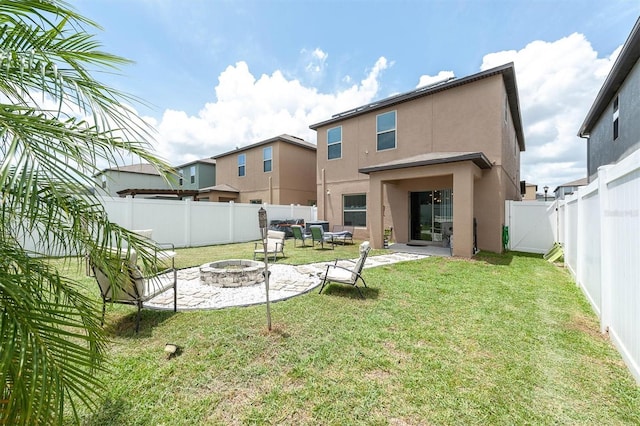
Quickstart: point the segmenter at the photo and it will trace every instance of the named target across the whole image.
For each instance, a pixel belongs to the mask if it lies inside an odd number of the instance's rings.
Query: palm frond
[[[0,424],[59,424],[66,410],[76,413],[75,404],[95,404],[102,386],[94,373],[104,367],[105,337],[100,326],[97,301],[85,297],[79,283],[69,280],[47,262],[46,256],[52,254],[89,254],[104,266],[110,277],[116,275],[118,263],[109,261],[114,255],[134,249],[146,260],[153,249],[148,243],[110,221],[102,206],[90,190],[99,163],[116,164],[122,155],[135,155],[167,174],[170,166],[150,152],[153,130],[126,105],[138,100],[100,83],[93,75],[116,71],[129,60],[101,51],[101,46],[87,29],[100,29],[95,23],[73,11],[67,3],[54,0],[0,0],[0,355]]]

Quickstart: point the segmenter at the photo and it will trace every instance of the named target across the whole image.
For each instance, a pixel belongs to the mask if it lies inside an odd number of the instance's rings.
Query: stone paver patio
[[[199,267],[178,270],[178,287],[177,310],[206,309],[218,309],[236,306],[249,306],[266,302],[266,292],[264,283],[243,287],[229,288],[208,286],[201,283]],[[326,269],[326,265],[333,262],[318,263],[296,266],[281,264],[270,264],[269,269],[270,273],[269,297],[272,302],[285,300],[295,296],[309,292],[320,285],[321,281],[320,276]],[[369,268],[392,263],[421,259],[429,256],[413,253],[392,253],[384,255],[368,257],[364,267]],[[143,305],[148,308],[165,309],[173,309],[173,289],[158,296]]]

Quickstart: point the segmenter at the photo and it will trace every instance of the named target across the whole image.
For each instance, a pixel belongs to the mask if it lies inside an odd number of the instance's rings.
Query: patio
[[[248,306],[265,303],[266,299],[266,292],[264,283],[239,287],[216,287],[203,284],[200,278],[200,267],[193,267],[178,270],[178,287],[177,310],[206,309],[218,309],[236,306]],[[272,302],[285,300],[298,295],[306,293],[319,286],[320,282],[319,275],[326,270],[326,265],[333,262],[322,262],[297,266],[282,264],[269,264],[270,274],[269,297]],[[367,258],[364,268],[370,268],[387,264],[422,259],[429,256],[424,247],[418,247],[423,251],[417,250],[413,253],[397,252]],[[144,304],[146,308],[167,309],[173,309],[173,290],[169,290]]]

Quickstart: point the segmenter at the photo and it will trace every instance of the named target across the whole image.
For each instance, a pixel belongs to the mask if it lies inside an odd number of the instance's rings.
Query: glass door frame
[[[451,189],[433,189],[435,190],[417,191],[413,191],[409,192],[409,219],[408,240],[410,244],[422,245],[435,244],[441,244],[446,235],[447,231],[442,229],[444,223],[453,223],[453,193]],[[428,211],[423,211],[423,206],[426,206]],[[416,214],[420,215],[416,218]],[[416,229],[419,225],[420,229]]]

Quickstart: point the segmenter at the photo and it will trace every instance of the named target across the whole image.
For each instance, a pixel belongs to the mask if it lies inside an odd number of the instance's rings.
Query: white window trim
[[[271,173],[273,170],[273,147],[271,146],[267,147],[264,147],[263,150],[263,172],[266,173]],[[269,171],[265,171],[265,165],[266,161],[270,161],[271,163],[271,168]],[[270,154],[271,152],[270,158],[266,159],[265,156],[265,151],[268,149],[270,149]]]
[[[398,134],[397,129],[398,125],[397,120],[398,117],[397,110],[393,110],[391,111],[387,111],[383,113],[376,115],[376,152],[382,152],[389,151],[397,149],[398,145]],[[378,132],[377,128],[378,126],[378,117],[388,114],[393,112],[395,115],[395,124],[393,129],[386,130],[383,132]],[[378,149],[378,135],[389,132],[395,131],[395,142],[393,148],[387,148],[382,150]]]
[[[359,228],[366,229],[368,220],[368,210],[367,206],[368,198],[368,194],[365,192],[361,193],[356,193],[342,194],[342,222],[344,225],[345,203],[345,197],[350,196],[360,196],[365,195],[365,204],[364,209],[349,210],[349,212],[365,212],[365,226],[358,225],[354,225],[354,227]]]
[[[246,154],[242,153],[243,154],[238,154],[237,161],[237,176],[240,177],[245,177],[247,173],[246,162]],[[240,167],[244,167],[244,174],[240,175]],[[244,160],[241,165],[240,161],[240,158],[244,158],[242,159]]]
[[[342,125],[338,126],[336,126],[331,128],[327,130],[326,139],[327,137],[327,161],[339,160],[343,158],[342,153],[343,132]],[[338,128],[340,129],[340,138],[339,142],[334,142],[330,144],[328,138],[329,140],[329,131]],[[329,158],[329,146],[332,145],[337,145],[335,144],[340,144],[340,156],[338,157],[333,158]]]

